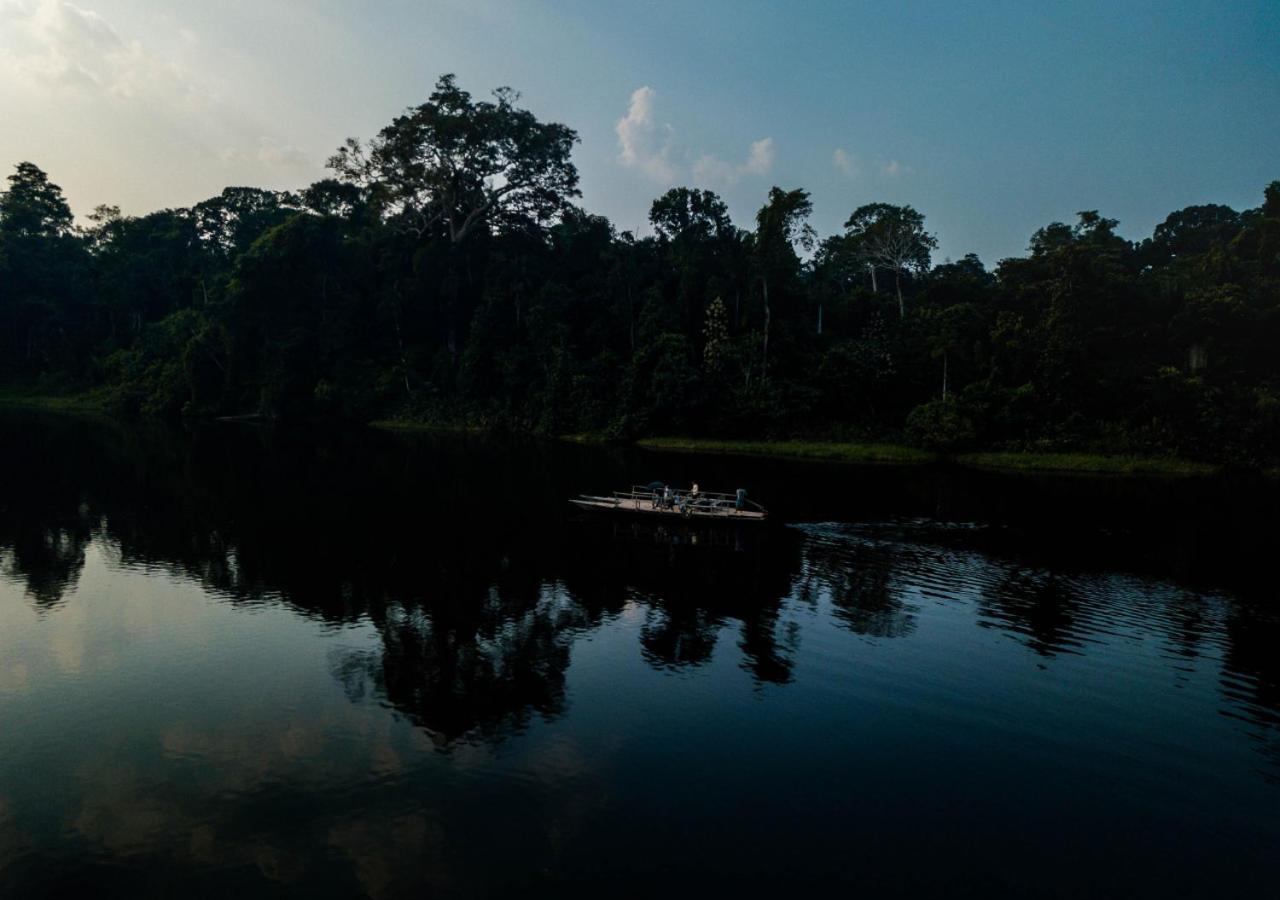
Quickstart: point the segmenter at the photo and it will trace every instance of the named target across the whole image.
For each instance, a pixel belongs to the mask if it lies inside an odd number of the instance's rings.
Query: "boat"
[[[767,510],[759,504],[748,499],[744,490],[728,493],[707,492],[698,490],[678,491],[656,482],[645,486],[633,486],[627,491],[616,491],[608,496],[583,494],[568,501],[581,509],[600,512],[636,514],[658,519],[679,519],[708,521],[764,522],[768,516]]]

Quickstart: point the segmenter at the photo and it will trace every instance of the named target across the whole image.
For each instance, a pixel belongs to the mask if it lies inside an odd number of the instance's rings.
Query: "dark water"
[[[12,412],[0,413],[0,896],[478,896],[498,894],[713,896],[836,888],[865,895],[1090,896],[1274,896],[1280,889],[1280,624],[1274,594],[1277,498],[1265,485],[1016,478],[937,470],[858,469],[365,432],[283,433],[241,424],[170,430]],[[574,517],[564,497],[658,477],[750,491],[794,525],[758,531],[663,529]]]

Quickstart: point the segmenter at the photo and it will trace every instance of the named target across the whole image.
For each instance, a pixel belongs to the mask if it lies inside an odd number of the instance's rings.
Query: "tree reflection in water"
[[[805,550],[804,573],[798,587],[802,596],[816,598],[824,591],[829,598],[835,619],[856,634],[876,638],[896,638],[908,635],[915,629],[917,608],[903,599],[904,587],[899,581],[902,570],[911,566],[910,555],[903,544],[867,536],[864,531],[834,527],[812,529]]]
[[[572,521],[568,539],[578,548],[565,580],[578,596],[591,596],[589,585],[617,583],[628,597],[644,604],[645,615],[640,637],[644,658],[656,668],[675,670],[700,666],[711,660],[723,630],[737,626],[743,667],[757,683],[787,684],[791,677],[794,630],[779,629],[780,611],[799,566],[799,539],[792,533],[760,530],[759,526],[683,523],[673,526],[623,520],[605,522],[585,514]]]
[[[37,608],[53,609],[76,584],[89,546],[99,540],[121,566],[164,570],[196,581],[234,605],[286,604],[303,616],[337,624],[368,621],[380,635],[378,650],[347,650],[330,667],[352,698],[387,702],[444,748],[459,740],[494,739],[522,730],[535,717],[557,717],[566,707],[566,674],[575,640],[631,607],[640,611],[639,651],[650,666],[663,671],[697,669],[717,656],[727,631],[735,631],[741,666],[757,685],[792,683],[801,628],[788,611],[828,603],[832,621],[862,637],[899,640],[917,633],[923,603],[972,602],[975,624],[1011,635],[1040,657],[1084,653],[1134,615],[1163,632],[1172,653],[1191,663],[1221,646],[1223,711],[1246,720],[1255,739],[1274,754],[1280,723],[1280,676],[1276,616],[1255,603],[1230,601],[1225,614],[1200,596],[1090,572],[1086,558],[1042,563],[1020,545],[1003,546],[985,530],[899,524],[752,530],[576,518],[562,501],[582,485],[626,484],[635,472],[635,461],[603,451],[432,438],[410,439],[359,431],[311,435],[229,426],[171,430],[6,412],[19,421],[10,434],[39,433],[38,439],[3,442],[0,468],[6,478],[0,529],[0,574],[21,583]]]
[[[23,581],[27,592],[39,609],[52,609],[62,601],[66,593],[75,587],[85,561],[85,551],[91,539],[93,530],[89,522],[82,519],[66,526],[49,526],[34,532],[24,529],[10,537],[0,534],[0,547],[6,548],[0,555],[0,576]]]
[[[582,605],[552,585],[533,593],[514,596],[496,588],[467,602],[442,602],[407,607],[397,602],[370,609],[369,616],[381,636],[381,651],[350,653],[336,662],[335,671],[353,698],[376,693],[428,733],[442,747],[462,737],[497,737],[521,731],[534,713],[550,718],[563,711],[565,678],[573,636],[594,623]]]
[[[38,609],[54,608],[76,584],[85,561],[85,551],[99,523],[82,499],[83,486],[74,470],[56,467],[26,442],[8,439],[0,442],[0,563],[0,576],[21,581]]]

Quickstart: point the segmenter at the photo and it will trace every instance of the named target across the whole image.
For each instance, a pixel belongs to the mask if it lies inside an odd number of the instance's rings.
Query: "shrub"
[[[917,446],[934,451],[953,452],[970,448],[975,443],[975,429],[972,421],[954,400],[934,400],[914,408],[907,417],[906,430],[909,440]]]

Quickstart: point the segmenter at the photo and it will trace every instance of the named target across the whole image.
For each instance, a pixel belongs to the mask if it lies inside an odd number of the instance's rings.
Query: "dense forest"
[[[234,186],[192,207],[129,217],[102,206],[78,226],[59,188],[34,163],[19,163],[0,199],[0,378],[12,393],[92,393],[120,412],[164,417],[256,414],[278,418],[403,419],[560,434],[591,431],[623,439],[655,434],[903,440],[931,448],[1050,448],[1172,453],[1246,464],[1275,464],[1280,449],[1280,181],[1267,186],[1255,210],[1203,204],[1173,212],[1143,241],[1118,236],[1117,222],[1091,210],[1034,232],[1026,255],[987,267],[975,256],[936,264],[924,215],[909,207],[874,202],[851,211],[842,233],[822,238],[807,224],[812,202],[804,189],[770,189],[749,230],[733,224],[723,201],[710,191],[676,187],[652,202],[652,237],[623,232],[579,207],[572,128],[537,120],[508,89],[477,100],[445,75],[425,103],[406,111],[369,141],[349,140],[329,162],[332,177],[293,193]]]

